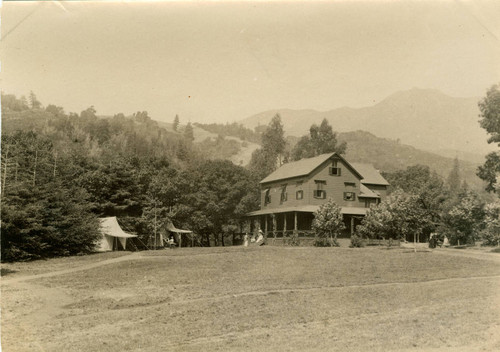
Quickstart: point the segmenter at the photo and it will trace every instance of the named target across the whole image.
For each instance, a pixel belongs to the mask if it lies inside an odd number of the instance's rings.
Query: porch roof
[[[315,205],[304,205],[306,206],[294,207],[289,207],[266,209],[262,209],[257,211],[251,212],[246,214],[246,216],[256,216],[261,215],[282,213],[293,212],[304,212],[313,213],[319,209],[319,206]],[[341,207],[341,214],[356,215],[366,215],[368,208],[350,207]]]

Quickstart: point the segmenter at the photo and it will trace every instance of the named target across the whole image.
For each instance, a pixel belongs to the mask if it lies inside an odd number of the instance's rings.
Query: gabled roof
[[[380,198],[380,195],[375,192],[371,190],[367,187],[361,183],[360,186],[360,193],[358,197],[365,198]]]
[[[353,167],[361,174],[363,178],[361,182],[364,184],[384,185],[388,186],[389,185],[388,181],[384,179],[382,175],[371,164],[357,163],[351,163],[352,167]]]
[[[343,158],[339,155],[335,153],[327,153],[315,157],[302,159],[298,161],[287,163],[283,165],[275,171],[269,175],[260,182],[262,184],[275,181],[308,175],[321,165],[332,157],[335,156],[342,160],[346,165],[350,167],[355,174],[361,179],[362,175]]]

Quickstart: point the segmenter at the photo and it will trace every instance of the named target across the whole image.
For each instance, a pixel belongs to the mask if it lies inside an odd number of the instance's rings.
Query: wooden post
[[[298,217],[297,212],[294,212],[294,232],[296,233],[298,230]]]
[[[350,229],[351,236],[353,235],[354,231],[354,218],[355,217],[351,216],[351,231]]]
[[[287,224],[287,218],[286,213],[283,213],[284,218],[283,231],[283,236],[284,238],[286,234]]]
[[[274,214],[272,214],[273,237],[276,238],[277,234],[277,224],[276,215]]]
[[[265,227],[265,237],[267,240],[268,232],[268,223],[267,214],[264,215]]]

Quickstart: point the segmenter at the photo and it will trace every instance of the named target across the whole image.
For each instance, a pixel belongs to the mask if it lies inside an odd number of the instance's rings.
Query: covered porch
[[[312,230],[312,223],[314,218],[314,214],[320,206],[304,206],[302,207],[294,207],[271,209],[264,209],[247,214],[247,220],[240,232],[256,235],[260,229],[262,230],[266,239],[279,239],[293,235],[303,238],[314,238],[314,234]],[[343,215],[343,220],[346,226],[345,237],[349,237],[354,233],[356,226],[360,224],[362,219],[366,214],[367,209],[363,208],[359,208],[343,207],[341,211]]]

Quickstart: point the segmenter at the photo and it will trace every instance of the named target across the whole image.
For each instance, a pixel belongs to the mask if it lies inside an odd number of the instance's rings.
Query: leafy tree
[[[487,143],[497,143],[500,147],[500,85],[497,84],[492,86],[487,92],[486,96],[479,102],[480,116],[480,126],[486,130],[490,136]],[[498,182],[497,180],[500,173],[500,152],[496,151],[487,155],[485,164],[479,167],[477,175],[488,183],[486,189],[489,192],[495,192],[494,184]]]
[[[478,105],[481,113],[480,116],[480,123],[481,127],[485,129],[491,136],[488,140],[488,143],[498,143],[500,147],[500,85],[497,84],[492,86],[487,92],[486,97],[481,100]]]
[[[229,225],[237,225],[244,214],[258,207],[258,195],[248,196],[256,191],[255,185],[256,181],[246,169],[235,165],[228,161],[214,160],[216,161],[206,161],[194,166],[179,174],[174,181],[179,192],[179,200],[173,207],[173,218],[181,224],[185,224],[197,233],[204,236],[206,245],[210,243],[209,239],[213,237],[217,246],[219,237]]]
[[[409,194],[415,195],[418,200],[418,204],[427,215],[432,219],[432,223],[435,224],[439,222],[441,217],[442,208],[449,196],[445,191],[444,187],[444,183],[440,176],[436,173],[431,171],[429,167],[424,165],[409,166],[406,170],[402,170],[390,173],[382,173],[391,185],[391,189],[400,189]],[[434,230],[434,225],[424,231],[429,233]]]
[[[178,128],[180,121],[179,122],[179,117],[176,113],[173,124],[173,130],[176,131],[178,130]]]
[[[29,109],[26,98],[23,96],[22,98],[18,99],[17,99],[15,95],[8,94],[4,94],[2,91],[1,96],[1,107],[2,113],[4,113],[8,111],[24,111]]]
[[[493,245],[500,246],[500,201],[496,200],[498,201],[487,204],[484,208],[484,228],[482,232],[481,236],[483,240],[483,245]]]
[[[58,116],[63,116],[65,115],[64,110],[62,107],[54,105],[55,104],[50,104],[45,108],[45,112],[46,111],[53,114],[55,116],[60,117]]]
[[[184,130],[184,138],[191,142],[194,141],[194,133],[193,128],[190,122],[189,121]]]
[[[375,238],[380,237],[398,239],[414,238],[415,243],[417,239],[432,223],[432,219],[430,215],[422,209],[418,196],[406,193],[398,189],[377,206],[372,206],[360,225],[357,228],[358,233],[363,237]]]
[[[495,185],[499,183],[500,177],[500,153],[492,152],[487,155],[485,163],[481,166],[478,167],[477,175],[483,180],[487,182],[486,190],[489,192],[496,192],[500,197],[500,193],[496,191]]]
[[[471,191],[467,190],[462,192],[458,195],[458,202],[444,216],[444,227],[442,228],[442,232],[449,237],[451,243],[458,244],[464,244],[469,243],[474,244],[479,237],[480,231],[482,227],[484,215],[483,205],[477,194]]]
[[[341,207],[336,204],[331,198],[327,202],[320,206],[318,210],[314,214],[314,219],[312,223],[312,230],[314,231],[316,239],[314,244],[317,246],[338,246],[337,236],[340,235],[345,228],[343,221],[343,217],[341,213]]]
[[[323,154],[336,152],[339,154],[345,154],[347,146],[345,142],[337,145],[337,134],[333,132],[332,127],[325,118],[320,125],[313,124],[310,128],[310,136],[303,136],[296,145],[292,151],[292,160],[299,160],[303,158],[308,158]]]

